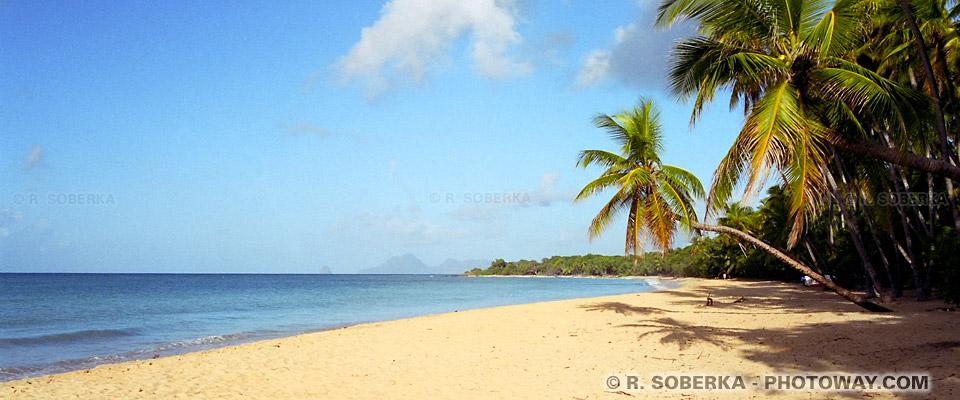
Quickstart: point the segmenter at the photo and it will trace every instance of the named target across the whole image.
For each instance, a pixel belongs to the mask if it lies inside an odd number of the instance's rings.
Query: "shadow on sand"
[[[741,281],[735,285],[713,284],[709,281],[689,289],[661,292],[673,299],[664,309],[615,301],[584,306],[587,311],[612,311],[623,316],[624,322],[618,328],[636,330],[640,341],[658,337],[661,344],[684,350],[694,344],[715,346],[721,350],[739,352],[738,357],[768,366],[771,373],[801,372],[895,373],[930,372],[933,392],[923,397],[947,398],[960,395],[960,313],[944,311],[942,302],[919,303],[908,298],[888,305],[895,312],[872,314],[830,292],[789,283]],[[767,326],[755,323],[755,319],[773,318],[791,318],[786,329],[781,321]],[[853,392],[830,392],[830,397],[862,398],[864,394]],[[830,313],[830,322],[814,322],[818,313]],[[708,295],[712,300],[712,306],[706,306]]]

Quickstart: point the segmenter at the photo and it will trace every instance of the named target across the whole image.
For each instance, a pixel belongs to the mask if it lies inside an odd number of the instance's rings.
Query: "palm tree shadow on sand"
[[[736,357],[768,366],[770,374],[793,372],[827,373],[836,372],[861,373],[930,373],[934,397],[943,398],[960,395],[960,337],[953,328],[960,322],[960,314],[945,311],[936,304],[905,301],[895,304],[895,312],[880,316],[866,312],[828,292],[781,282],[742,282],[736,286],[706,284],[694,290],[662,292],[676,298],[668,307],[661,308],[617,302],[596,303],[581,307],[590,312],[615,312],[623,321],[614,328],[636,331],[638,342],[656,340],[664,347],[676,346],[678,353],[689,352],[693,346],[708,353],[713,349],[724,352],[737,352]],[[795,319],[786,327],[760,326],[735,321],[786,315]],[[852,317],[845,321],[824,323],[803,321],[822,313]],[[863,398],[862,392],[831,392],[830,397]],[[697,371],[694,363],[694,371],[706,373],[735,373],[739,371]],[[705,306],[708,294],[713,300],[712,306]]]

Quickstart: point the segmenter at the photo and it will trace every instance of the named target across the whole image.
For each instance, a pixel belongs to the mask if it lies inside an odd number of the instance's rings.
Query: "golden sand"
[[[881,314],[865,312],[830,292],[789,283],[683,279],[681,289],[483,309],[363,325],[152,360],[105,365],[89,370],[1,383],[0,398],[85,399],[151,398],[370,399],[516,399],[738,398],[960,398],[960,313],[945,310],[942,301],[918,303],[909,298],[889,305],[895,312]],[[673,374],[738,375],[751,379],[788,372],[819,373],[929,373],[932,392],[925,394],[890,393],[872,390],[852,392],[769,392],[752,388],[742,391],[644,389],[624,391],[626,374],[637,374],[647,386],[652,376]],[[612,373],[624,378],[618,390],[609,390],[605,382]],[[714,300],[712,306],[705,306],[707,294]]]

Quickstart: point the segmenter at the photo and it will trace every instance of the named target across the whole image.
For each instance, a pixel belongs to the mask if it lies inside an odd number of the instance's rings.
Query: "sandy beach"
[[[791,283],[683,279],[681,288],[664,291],[491,308],[369,324],[170,357],[100,366],[93,369],[3,383],[0,398],[81,399],[151,398],[376,399],[404,398],[457,399],[620,399],[640,397],[684,398],[960,398],[960,314],[938,301],[918,303],[908,298],[889,305],[895,312],[879,314],[865,312],[832,293]],[[637,375],[647,385],[651,376],[672,374],[737,375],[750,379],[791,372],[814,373],[930,373],[931,393],[910,394],[876,391],[826,392],[799,391],[769,392],[752,388],[738,391],[607,388],[606,381],[612,374],[625,381],[627,374]],[[705,305],[708,294],[713,300],[712,306]]]

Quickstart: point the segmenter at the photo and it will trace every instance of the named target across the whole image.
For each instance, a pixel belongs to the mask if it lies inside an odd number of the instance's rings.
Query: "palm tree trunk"
[[[918,52],[925,71],[926,79],[935,108],[936,116],[935,126],[939,138],[941,149],[941,158],[946,161],[953,162],[952,151],[948,146],[944,116],[939,90],[935,77],[934,72],[927,53],[923,38],[907,0],[898,0],[911,31],[913,35],[918,48]]]
[[[864,214],[864,219],[867,223],[877,252],[878,252],[887,277],[893,291],[893,298],[902,297],[902,290],[898,287],[898,282],[894,279],[894,275],[884,247],[880,241],[880,233],[871,214],[870,205],[863,201],[860,191],[854,188],[854,182],[845,165],[841,162],[839,157],[833,157],[835,166],[839,169],[841,178],[845,187],[851,188],[850,192],[854,194],[858,203],[862,206],[858,209]]]
[[[938,225],[938,220],[934,205],[932,201],[927,201],[929,223],[928,232],[930,252],[931,255],[937,254],[937,241],[935,240],[936,234],[935,230]],[[924,283],[920,290],[922,290],[925,296],[929,298],[932,293],[932,288],[931,283],[933,269],[938,267],[932,257],[930,257],[926,270],[926,275]],[[926,174],[927,180],[928,199],[932,199],[934,191],[934,177],[930,174]],[[926,152],[929,156],[930,149],[928,144]]]
[[[827,179],[828,185],[836,200],[843,218],[847,223],[848,230],[855,248],[863,263],[863,267],[868,279],[866,283],[868,294],[873,292],[869,289],[872,287],[880,297],[882,304],[893,300],[892,294],[884,288],[868,255],[864,246],[857,219],[849,210],[845,201],[838,189],[837,185],[830,172],[824,166],[823,173]]]
[[[867,310],[877,312],[889,312],[891,310],[883,306],[867,301],[863,297],[843,288],[828,280],[822,275],[812,270],[808,267],[783,253],[779,250],[771,246],[757,238],[744,232],[725,226],[708,225],[691,221],[690,226],[695,229],[703,231],[708,231],[730,235],[752,244],[759,249],[768,253],[787,264],[787,265],[812,278],[838,294],[849,301]]]
[[[808,238],[804,236],[804,244],[806,248],[811,259],[812,267],[819,273],[823,273],[819,266],[820,264],[816,256],[812,246]]]
[[[906,248],[906,256],[912,271],[917,289],[917,301],[927,301],[928,299],[920,288],[924,285],[924,280],[921,271],[924,266],[917,253],[913,244],[912,228],[908,219],[907,210],[897,201],[896,205],[904,235],[904,241]],[[906,190],[910,190],[908,184],[901,168],[893,167],[897,170],[896,174],[893,170],[890,171],[893,190],[897,191]],[[901,187],[901,181],[897,181],[897,172],[905,187]],[[910,210],[915,212],[915,207]]]
[[[834,133],[827,133],[826,140],[837,147],[869,158],[923,171],[939,175],[960,182],[960,168],[946,161],[925,157],[866,141],[851,141]]]

